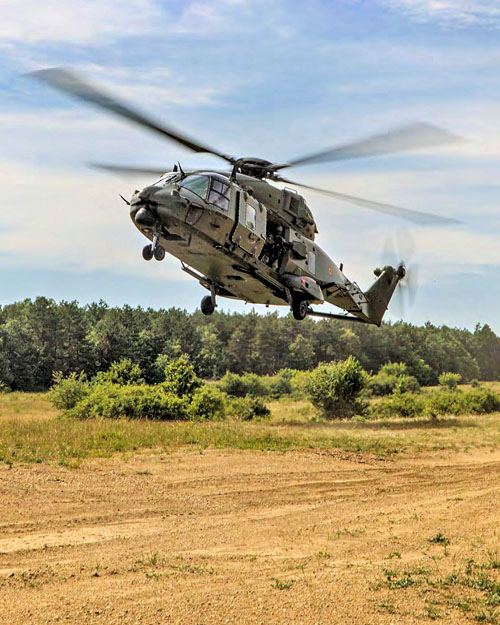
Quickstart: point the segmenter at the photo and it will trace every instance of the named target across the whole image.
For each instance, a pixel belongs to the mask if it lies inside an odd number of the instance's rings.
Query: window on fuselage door
[[[208,202],[225,211],[228,211],[229,201],[230,186],[219,180],[213,179],[209,195]]]
[[[247,203],[246,210],[246,226],[254,231],[256,227],[256,211],[254,207],[248,204]]]

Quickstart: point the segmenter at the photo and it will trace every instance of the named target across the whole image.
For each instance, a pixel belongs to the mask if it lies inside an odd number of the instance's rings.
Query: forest
[[[391,362],[405,363],[409,374],[415,376],[421,385],[436,384],[443,371],[460,374],[463,381],[500,379],[500,339],[488,325],[477,325],[474,331],[433,325],[415,326],[406,322],[386,323],[378,327],[333,320],[305,320],[299,323],[289,316],[281,317],[275,312],[262,315],[252,310],[246,314],[218,312],[207,318],[199,310],[192,313],[176,308],[155,310],[129,306],[111,307],[102,301],[83,306],[74,301],[59,303],[43,297],[3,306],[0,310],[0,385],[9,390],[38,391],[49,389],[56,373],[84,372],[90,377],[109,368],[112,363],[127,358],[140,367],[145,381],[154,383],[169,360],[186,354],[199,377],[218,380],[227,372],[272,375],[283,369],[310,370],[320,363],[345,359],[352,354],[367,372],[376,373],[385,364]]]

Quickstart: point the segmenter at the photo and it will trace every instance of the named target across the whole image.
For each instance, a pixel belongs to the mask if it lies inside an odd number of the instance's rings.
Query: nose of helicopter
[[[177,222],[183,220],[187,204],[186,200],[173,190],[153,185],[144,188],[135,192],[130,203],[130,213],[132,219],[139,228],[152,228],[160,222],[168,226],[172,226]]]

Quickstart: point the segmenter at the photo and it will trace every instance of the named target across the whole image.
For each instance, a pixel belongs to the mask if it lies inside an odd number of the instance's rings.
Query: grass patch
[[[163,422],[146,420],[106,419],[97,418],[82,420],[59,417],[48,401],[45,394],[12,393],[0,396],[0,461],[11,465],[18,462],[58,462],[67,466],[77,466],[82,459],[97,457],[106,457],[118,452],[129,452],[141,449],[167,451],[187,446],[202,448],[277,451],[308,449],[337,449],[349,452],[369,453],[382,456],[400,453],[439,450],[462,450],[480,447],[497,448],[500,444],[500,414],[475,417],[450,417],[434,420],[420,418],[357,422],[351,421],[299,421],[242,422],[229,420],[221,422]],[[292,411],[294,403],[276,402]],[[299,411],[304,410],[305,402],[295,402]]]
[[[410,593],[412,597],[424,599],[423,617],[432,620],[440,619],[444,610],[449,614],[451,609],[460,612],[460,622],[480,622],[498,624],[500,619],[500,572],[495,568],[496,558],[494,553],[488,552],[487,560],[477,563],[472,559],[468,559],[462,568],[457,568],[447,576],[441,577],[437,570],[420,568],[390,570],[383,567],[384,583],[377,588],[386,587],[396,599]],[[432,541],[443,545],[443,540]]]

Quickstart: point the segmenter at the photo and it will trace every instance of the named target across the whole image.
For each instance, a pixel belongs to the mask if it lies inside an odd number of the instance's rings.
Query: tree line
[[[226,371],[269,375],[286,368],[302,370],[312,369],[320,363],[346,359],[350,355],[356,357],[366,371],[376,373],[387,362],[402,362],[421,385],[435,384],[443,371],[461,374],[463,381],[500,379],[500,339],[488,325],[477,325],[474,331],[433,325],[415,326],[406,322],[386,323],[379,328],[335,320],[305,320],[299,323],[289,316],[281,317],[276,313],[261,315],[252,310],[247,314],[218,312],[207,318],[199,311],[192,313],[176,308],[155,310],[129,306],[111,307],[102,301],[83,306],[75,302],[58,302],[44,297],[40,297],[0,307],[0,383],[14,390],[44,390],[50,387],[55,372],[69,373],[83,371],[90,377],[109,368],[112,363],[127,358],[140,366],[146,381],[155,382],[169,360],[187,354],[197,374],[204,378],[220,378]]]

